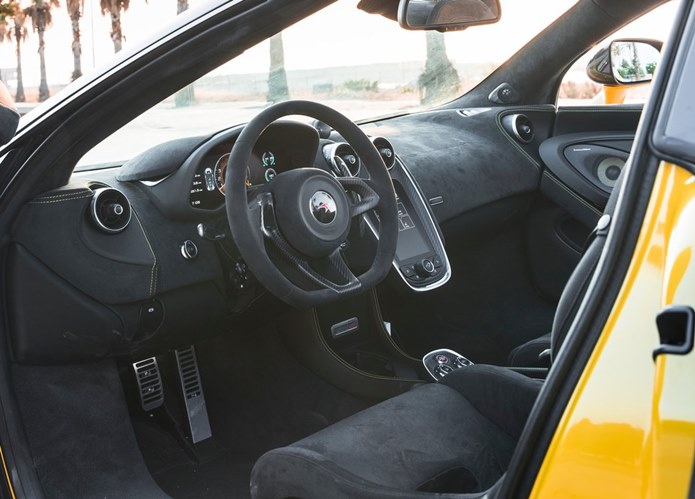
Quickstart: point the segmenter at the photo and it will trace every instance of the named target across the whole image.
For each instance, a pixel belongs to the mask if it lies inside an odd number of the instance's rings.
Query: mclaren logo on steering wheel
[[[310,207],[312,215],[320,222],[324,224],[330,224],[335,220],[337,211],[337,206],[333,197],[327,192],[321,190],[314,193],[310,201]]]

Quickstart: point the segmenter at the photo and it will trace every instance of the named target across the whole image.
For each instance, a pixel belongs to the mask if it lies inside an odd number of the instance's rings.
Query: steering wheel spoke
[[[370,181],[355,177],[339,177],[337,180],[345,190],[358,196],[349,196],[350,201],[350,214],[352,218],[357,217],[367,212],[376,208],[379,204],[380,198],[376,191],[369,185]]]
[[[295,250],[283,236],[278,227],[276,220],[272,194],[267,192],[259,197],[260,212],[261,216],[260,220],[261,230],[266,239],[271,242],[285,260],[289,264],[303,276],[316,285],[334,291],[339,294],[353,292],[361,287],[361,283],[348,266],[343,257],[340,246],[325,258],[315,259],[312,266],[308,259]],[[333,277],[327,277],[313,267],[318,265],[326,271],[332,273]],[[335,282],[335,277],[340,277],[341,282]]]

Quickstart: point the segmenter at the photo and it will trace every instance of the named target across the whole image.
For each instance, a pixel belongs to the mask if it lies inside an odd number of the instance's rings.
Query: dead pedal
[[[144,411],[151,411],[161,406],[164,400],[162,381],[160,371],[155,357],[151,357],[132,364],[134,370],[142,407]]]
[[[212,436],[198,365],[194,347],[192,345],[182,349],[175,350],[176,360],[188,418],[192,441],[195,444]]]

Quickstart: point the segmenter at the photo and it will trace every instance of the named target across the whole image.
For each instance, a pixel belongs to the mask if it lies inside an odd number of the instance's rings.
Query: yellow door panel
[[[695,429],[695,355],[679,356],[658,356],[656,367],[651,354],[660,343],[655,317],[666,305],[675,304],[695,306],[695,262],[691,256],[695,241],[695,177],[682,168],[664,162],[660,167],[634,255],[621,290],[601,336],[560,422],[532,491],[532,497],[657,497],[672,498],[685,496],[692,472]]]

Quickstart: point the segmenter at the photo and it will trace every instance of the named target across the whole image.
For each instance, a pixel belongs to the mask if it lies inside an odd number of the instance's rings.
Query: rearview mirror
[[[441,31],[461,30],[473,25],[496,23],[501,18],[501,8],[498,0],[400,0],[398,15],[398,20],[401,27],[412,30],[426,30],[435,29]]]
[[[638,39],[613,40],[608,46],[600,49],[587,66],[587,76],[599,84],[615,86],[640,84],[651,81],[660,57],[661,42],[656,40]]]

